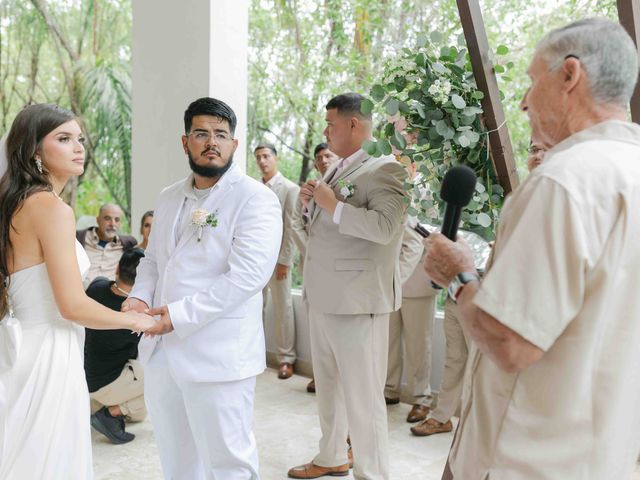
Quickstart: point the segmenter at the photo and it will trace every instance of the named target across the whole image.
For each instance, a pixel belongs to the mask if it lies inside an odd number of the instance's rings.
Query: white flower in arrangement
[[[337,183],[339,190],[340,195],[346,199],[347,199],[354,195],[355,191],[355,187],[350,181],[346,180],[346,181],[341,179]]]
[[[204,227],[208,227],[215,228],[218,224],[218,220],[216,215],[217,211],[212,213],[202,208],[198,208],[192,211],[191,220],[191,225],[198,228],[198,235],[197,239],[200,243]]]

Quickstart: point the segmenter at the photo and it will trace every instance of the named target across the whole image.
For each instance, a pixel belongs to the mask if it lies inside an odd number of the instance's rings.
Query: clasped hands
[[[166,305],[159,307],[150,309],[148,305],[143,301],[133,297],[125,299],[120,310],[123,312],[133,311],[141,314],[145,314],[152,317],[159,315],[160,319],[156,321],[149,327],[141,330],[146,336],[152,337],[158,335],[163,335],[169,333],[174,330],[169,311]]]
[[[332,214],[333,214],[336,208],[338,201],[334,192],[329,185],[322,181],[310,179],[301,186],[299,196],[304,206],[307,207],[309,201],[313,198],[316,204],[317,205]]]

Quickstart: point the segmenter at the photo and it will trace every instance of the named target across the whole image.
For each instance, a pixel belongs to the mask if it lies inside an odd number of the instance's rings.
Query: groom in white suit
[[[235,114],[224,102],[210,98],[201,98],[190,104],[184,115],[185,128],[182,143],[193,174],[164,189],[157,202],[153,231],[133,289],[122,309],[146,310],[160,319],[139,344],[140,360],[145,364],[145,398],[154,428],[165,478],[173,480],[246,480],[259,478],[257,449],[252,429],[253,403],[256,378],[265,368],[265,346],[262,322],[262,291],[274,269],[282,236],[282,215],[277,196],[265,186],[245,175],[232,161],[238,142],[233,136],[236,124]]]

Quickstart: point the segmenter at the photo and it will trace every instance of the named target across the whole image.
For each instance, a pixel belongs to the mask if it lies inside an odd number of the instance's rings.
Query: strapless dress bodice
[[[23,325],[46,322],[62,318],[57,307],[49,279],[46,264],[40,263],[14,273],[10,276],[9,295],[9,301],[15,317],[19,319]],[[90,266],[90,262],[82,246],[76,240],[76,254],[81,275],[84,275]]]

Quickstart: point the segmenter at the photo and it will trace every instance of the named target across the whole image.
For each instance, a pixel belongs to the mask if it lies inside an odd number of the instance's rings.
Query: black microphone
[[[459,226],[462,209],[469,204],[475,190],[476,182],[476,176],[474,171],[469,167],[462,165],[457,165],[449,169],[444,176],[441,187],[440,196],[445,203],[445,210],[441,229],[441,233],[451,240],[456,242],[457,232]],[[439,289],[441,288],[432,282],[432,286]]]
[[[457,232],[460,221],[461,212],[464,207],[469,204],[475,190],[476,182],[476,175],[472,169],[463,165],[458,165],[449,169],[444,176],[441,187],[440,196],[445,203],[445,210],[441,229],[441,233],[451,240],[456,241]]]

